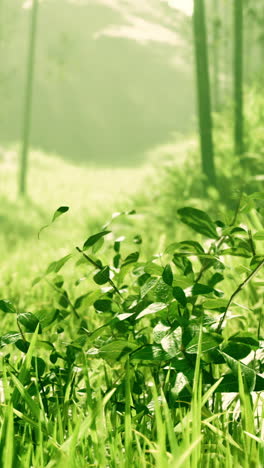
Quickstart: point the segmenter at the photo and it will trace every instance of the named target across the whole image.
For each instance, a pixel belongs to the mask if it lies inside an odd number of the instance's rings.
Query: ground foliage
[[[143,251],[144,233],[127,238],[114,227],[118,219],[134,217],[135,211],[115,213],[99,232],[91,235],[71,252],[53,262],[33,281],[32,288],[38,288],[43,281],[50,286],[50,305],[30,311],[20,309],[19,305],[4,296],[0,302],[2,318],[10,317],[10,328],[3,331],[1,338],[2,359],[1,374],[3,388],[1,410],[2,429],[0,446],[3,467],[22,466],[59,466],[67,460],[68,466],[128,466],[133,460],[134,466],[177,466],[196,467],[205,462],[213,466],[263,466],[263,452],[261,415],[263,404],[261,393],[264,389],[261,317],[263,306],[263,208],[263,192],[256,192],[250,195],[241,194],[231,220],[215,218],[201,210],[187,205],[177,211],[178,223],[187,226],[188,237],[170,244],[160,253],[147,258]],[[70,261],[75,266],[71,284],[65,280],[64,273]],[[58,208],[52,218],[52,222],[69,210],[64,206]],[[252,227],[251,213],[262,227],[257,230]]]

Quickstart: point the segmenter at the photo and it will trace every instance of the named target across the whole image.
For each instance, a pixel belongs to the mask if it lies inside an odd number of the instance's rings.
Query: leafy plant
[[[165,433],[174,457],[189,461],[192,467],[197,466],[197,461],[206,457],[201,440],[201,429],[195,429],[191,421],[198,420],[210,431],[216,430],[223,435],[219,426],[211,426],[223,403],[222,394],[237,392],[249,412],[248,394],[264,390],[261,329],[259,321],[253,329],[241,331],[241,324],[259,308],[260,291],[264,282],[256,280],[264,264],[259,237],[244,224],[240,224],[239,217],[246,212],[254,197],[261,198],[260,193],[250,198],[244,197],[231,223],[214,219],[201,210],[190,207],[178,209],[179,218],[196,237],[171,244],[162,252],[147,259],[142,248],[143,236],[137,235],[129,244],[112,225],[111,231],[104,228],[87,239],[81,247],[49,265],[43,274],[34,281],[34,288],[41,281],[47,281],[58,306],[32,312],[21,310],[5,298],[0,301],[0,312],[16,318],[17,330],[3,334],[0,341],[4,360],[2,378],[11,383],[9,402],[13,409],[14,421],[10,415],[10,409],[6,414],[8,431],[21,431],[21,424],[28,423],[35,440],[54,440],[61,445],[60,453],[61,461],[65,438],[71,441],[76,435],[83,447],[87,447],[83,434],[89,433],[93,440],[95,428],[100,426],[100,418],[109,406],[109,421],[117,434],[123,434],[127,460],[132,456],[132,448],[136,443],[139,451],[144,450],[138,438],[144,426],[149,437],[153,437],[154,425],[149,432],[146,418],[155,416],[156,423]],[[88,420],[75,428],[70,426],[68,415],[76,411],[76,406],[88,412]],[[69,261],[74,262],[77,278],[82,278],[82,290],[79,294],[80,281],[74,278],[68,287],[62,273]],[[159,457],[150,454],[148,459],[163,464],[167,458],[166,443],[158,434]],[[99,448],[95,460],[104,467],[107,459],[114,456],[94,441],[94,447]],[[230,436],[227,440],[232,454],[240,459],[241,441]],[[162,409],[167,415],[169,427],[164,428],[158,402],[162,399]],[[13,362],[10,349],[13,345],[21,357]],[[244,430],[257,437],[254,426],[246,424]],[[111,436],[104,433],[105,446],[111,448]],[[96,369],[100,369],[104,376],[95,384]],[[244,300],[243,293],[250,288],[250,302]],[[94,455],[89,452],[86,459],[92,464]],[[254,459],[259,460],[259,453],[256,449]],[[248,457],[252,448],[248,442]],[[201,414],[206,414],[205,424]],[[147,444],[152,447],[151,439]]]

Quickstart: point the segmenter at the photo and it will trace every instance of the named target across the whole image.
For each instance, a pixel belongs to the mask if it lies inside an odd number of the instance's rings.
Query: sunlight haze
[[[193,0],[168,0],[169,6],[170,6],[176,9],[178,9],[182,11],[186,14],[190,16],[192,15],[193,11]]]

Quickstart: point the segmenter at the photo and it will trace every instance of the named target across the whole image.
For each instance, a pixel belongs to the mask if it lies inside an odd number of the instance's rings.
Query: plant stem
[[[220,322],[217,328],[217,333],[220,333],[221,331],[222,326],[229,308],[232,303],[234,299],[237,295],[251,280],[258,272],[264,265],[264,258],[250,274],[237,288],[233,293],[230,298],[226,307],[226,309]]]
[[[103,270],[104,267],[100,265],[100,264],[95,261],[78,247],[76,247],[76,250],[83,255],[86,260],[91,264],[97,268],[101,270]],[[109,283],[115,291],[121,298],[122,296],[119,290],[111,279],[108,280]]]
[[[19,331],[21,335],[24,342],[26,342],[26,339],[23,332],[19,322],[17,317],[17,325],[19,329]]]

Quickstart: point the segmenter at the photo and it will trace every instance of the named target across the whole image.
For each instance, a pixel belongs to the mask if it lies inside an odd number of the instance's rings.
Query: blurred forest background
[[[120,165],[125,166],[141,163],[145,152],[155,145],[168,141],[175,132],[187,133],[194,128],[194,77],[192,71],[192,60],[191,21],[184,13],[170,7],[167,2],[156,0],[145,0],[129,2],[117,0],[91,0],[87,1],[69,0],[46,0],[40,3],[38,13],[38,27],[36,43],[34,97],[31,142],[33,147],[62,155],[67,159],[85,163],[112,166]],[[19,141],[22,133],[23,99],[25,86],[29,28],[31,19],[31,1],[3,0],[1,6],[1,119],[0,139],[4,143]]]
[[[178,1],[156,0],[126,1],[121,0],[46,0],[41,2],[38,9],[36,46],[34,64],[34,85],[31,134],[30,141],[33,148],[61,155],[66,159],[83,163],[110,166],[128,166],[140,164],[149,149],[172,140],[176,134],[190,134],[196,128],[195,107],[195,82],[192,25],[192,19],[182,10],[184,2],[178,2],[181,9],[176,9]],[[0,137],[2,144],[19,143],[22,133],[23,110],[29,35],[32,9],[32,0],[1,0],[1,70],[0,74],[1,112]],[[219,110],[221,105],[226,104],[232,95],[232,8],[228,0],[222,0],[220,9],[217,1],[207,2],[208,40],[213,91],[214,109]],[[263,63],[263,33],[260,26],[264,15],[261,4],[247,0],[245,10],[245,57],[246,83],[250,82]]]

